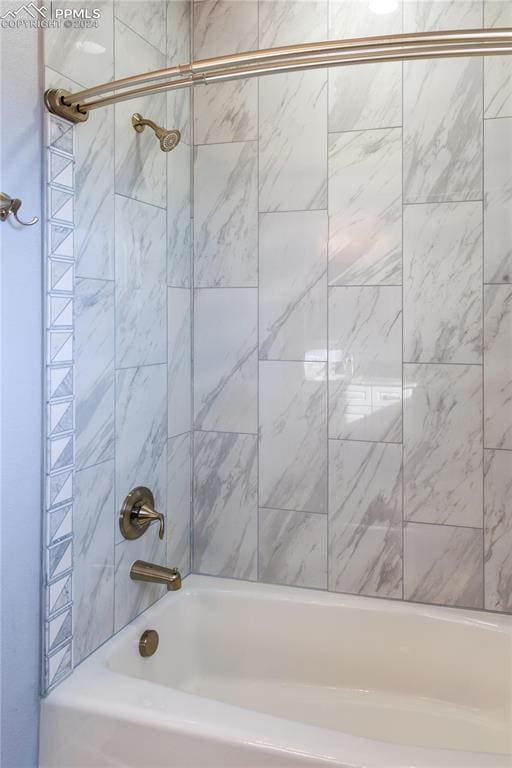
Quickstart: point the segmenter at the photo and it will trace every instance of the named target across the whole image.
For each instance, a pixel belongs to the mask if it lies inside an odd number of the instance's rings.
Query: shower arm
[[[51,89],[45,92],[45,102],[49,111],[75,123],[87,121],[90,110],[149,94],[157,93],[210,83],[326,67],[347,66],[373,62],[401,61],[476,56],[512,55],[512,28],[483,29],[459,30],[370,37],[312,43],[247,52],[206,59],[108,82],[73,93],[60,89]]]

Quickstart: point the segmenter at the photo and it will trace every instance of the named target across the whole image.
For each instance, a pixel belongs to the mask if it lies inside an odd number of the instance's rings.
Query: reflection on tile
[[[329,283],[338,285],[391,284],[397,285],[401,283],[401,219],[402,215],[401,180],[402,136],[400,128],[355,132],[331,135],[329,139]]]
[[[194,478],[194,571],[219,576],[255,579],[257,574],[257,436],[245,435],[196,432],[194,438],[195,473]]]
[[[496,57],[484,57],[484,94],[485,98],[484,109],[484,118],[490,118],[512,116],[512,60],[507,56],[500,56]],[[512,27],[512,6],[509,0],[484,0],[484,27]]]
[[[406,206],[404,210],[404,361],[411,362],[479,363],[482,359],[482,207],[480,202],[462,202]]]
[[[190,572],[191,484],[191,435],[188,433],[174,438],[169,439],[167,450],[167,509],[166,520],[167,542],[167,561],[168,567],[178,567],[183,577]]]
[[[512,283],[512,119],[489,120],[484,122],[484,274],[485,282],[496,283]]]
[[[142,485],[149,487],[155,496],[156,508],[165,508],[166,498],[167,401],[167,365],[153,365],[121,370],[116,372],[116,509],[120,509],[123,501],[128,492],[137,486]],[[119,532],[118,539],[122,538]]]
[[[343,131],[373,128],[381,128],[402,125],[402,67],[400,63],[385,63],[335,68],[329,69],[329,131]],[[329,2],[329,39],[333,40],[398,33],[402,31],[402,3],[397,1],[395,9],[387,13],[376,14],[368,2],[353,1]]]
[[[76,210],[75,236],[76,240],[76,270],[78,276],[106,279],[114,279],[114,154],[112,150],[114,123],[113,106],[96,111],[77,133],[76,148],[76,176],[75,180]]]
[[[62,73],[84,87],[106,82],[113,78],[113,7],[112,0],[96,0],[93,6],[102,12],[96,26],[88,27],[78,25],[71,28],[53,27],[49,26],[45,31],[45,64]],[[60,0],[53,0],[52,5],[52,15],[59,8],[69,9],[69,4]]]
[[[255,143],[233,143],[220,145],[196,147],[194,165],[194,279],[196,287],[226,287],[255,286],[257,282],[257,147]]]
[[[283,74],[260,79],[259,91],[259,211],[326,209],[327,204],[327,74],[325,70]]]
[[[325,211],[269,213],[260,215],[259,276],[259,334],[261,359],[326,360],[327,354],[326,302],[327,298],[326,278],[327,258],[327,216]]]
[[[76,490],[74,516],[74,597],[75,601],[74,624],[74,649],[75,661],[80,662],[113,634],[114,610],[114,535],[115,515],[114,492],[114,461],[109,461],[76,473]]]
[[[166,22],[167,4],[162,0],[121,0],[114,0],[114,13],[116,17],[150,43],[164,53],[166,52]]]
[[[485,587],[485,609],[512,612],[512,452],[486,449],[484,463],[484,496],[485,500],[484,527]]]
[[[204,289],[195,291],[194,308],[194,384],[195,428],[200,429],[257,433],[257,289]]]
[[[329,586],[330,590],[385,597],[402,598],[402,446],[394,445],[329,440]]]
[[[165,586],[151,583],[134,581],[130,578],[130,570],[134,561],[139,559],[166,566],[166,540],[160,540],[158,536],[158,526],[152,525],[143,536],[136,540],[123,540],[115,546],[115,604],[114,631],[118,631],[166,593]]]
[[[323,515],[300,512],[269,509],[261,509],[259,513],[260,517],[259,532],[259,581],[303,587],[327,588],[327,516]]]
[[[241,80],[234,83],[220,83],[194,89],[194,142],[200,144],[252,140],[257,139],[257,80]],[[194,59],[200,59],[248,50],[258,49],[258,3],[253,0],[246,0],[242,3],[232,0],[205,0],[194,3]]]
[[[149,128],[140,133],[136,132],[131,125],[132,114],[137,113],[150,118],[159,125],[166,125],[166,94],[155,94],[115,104],[115,135],[116,157],[115,182],[117,193],[155,205],[166,207],[166,160],[167,154],[161,151],[159,142]],[[116,79],[125,77],[145,71],[157,70],[165,67],[166,57],[127,26],[116,20],[115,25],[115,73]]]
[[[402,330],[401,315],[401,289],[397,287],[346,287],[329,289],[329,436],[333,438],[391,442],[400,442],[402,434],[401,418],[402,414],[401,393],[402,386],[401,349]]]
[[[484,423],[485,447],[490,448],[501,448],[512,449],[512,286],[504,285],[494,285],[484,287]]]
[[[192,248],[191,193],[191,148],[184,143],[180,143],[177,148],[168,154],[167,217],[167,279],[168,285],[179,287],[190,287]]]
[[[167,311],[168,321],[168,435],[173,436],[191,429],[191,330],[190,289],[168,288],[168,307]]]
[[[407,600],[471,608],[483,608],[483,574],[482,533],[481,529],[454,527],[446,525],[428,525],[409,523],[404,527],[404,598]]]
[[[404,519],[420,522],[482,527],[482,371],[480,366],[448,365],[404,365]]]
[[[165,211],[116,194],[116,366],[120,367],[165,362],[166,358],[166,292]]]
[[[482,199],[482,62],[477,58],[449,60],[408,62],[404,63],[404,169],[404,202],[432,202]]]
[[[326,364],[319,362],[261,362],[259,376],[260,449],[259,478],[260,505],[265,507],[310,512],[327,512],[327,457],[326,453],[327,411],[327,399]]]
[[[75,341],[76,345],[75,373],[76,405],[76,469],[81,469],[114,457],[114,408],[115,404],[114,383],[114,286],[112,282],[83,278],[76,281]]]

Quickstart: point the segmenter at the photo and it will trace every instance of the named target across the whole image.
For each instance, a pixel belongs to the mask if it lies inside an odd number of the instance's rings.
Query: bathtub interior
[[[151,609],[151,627],[158,630],[161,644],[155,656],[144,660],[138,655],[135,639],[130,633],[104,658],[112,671],[239,707],[358,736],[411,746],[505,754],[512,753],[511,721],[512,669],[512,620],[476,613],[317,593],[313,591],[258,586],[211,579],[206,587],[190,576],[182,592]]]

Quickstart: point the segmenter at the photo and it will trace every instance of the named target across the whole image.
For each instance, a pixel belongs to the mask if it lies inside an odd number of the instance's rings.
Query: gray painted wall
[[[41,227],[21,228],[3,222],[0,226],[0,351],[1,373],[0,381],[1,489],[2,502],[0,535],[1,553],[1,751],[0,762],[3,768],[30,768],[37,764],[39,697],[41,505],[41,394],[42,388]],[[1,104],[1,190],[22,199],[25,217],[41,216],[41,188],[40,45],[37,30],[0,30],[2,83]],[[0,13],[16,7],[17,3],[1,3]]]

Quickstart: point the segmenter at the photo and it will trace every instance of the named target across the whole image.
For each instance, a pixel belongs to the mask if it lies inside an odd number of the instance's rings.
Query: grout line
[[[114,190],[115,195],[122,198],[130,200],[142,205],[146,205],[155,208],[160,211],[167,212],[167,207],[156,205],[158,204],[148,202],[125,194]]]
[[[481,429],[482,451],[481,455],[482,459],[481,469],[482,473],[482,607],[485,607],[486,598],[485,567],[486,554],[485,549],[485,455],[485,357],[484,353],[485,343],[485,202],[485,124],[484,120],[485,114],[485,77],[484,58],[482,57],[482,141],[481,153],[482,167],[481,171],[482,195],[481,218],[481,266],[482,282],[481,305],[481,357],[482,361],[481,384],[481,410],[482,420]],[[482,27],[484,23],[484,5],[482,1]]]
[[[141,40],[151,47],[152,49],[165,59],[165,66],[169,65],[168,64],[167,59],[167,35],[166,38],[166,48],[164,53],[155,45],[127,23],[121,18],[114,14],[114,34],[115,36],[115,29],[116,25],[115,22],[117,22],[129,30]],[[167,30],[167,4],[165,5],[166,11],[166,22],[165,33]]]
[[[402,434],[401,449],[401,600],[405,599],[405,538],[404,534],[405,528],[405,454],[404,427],[404,417],[405,413],[404,404],[404,358],[405,339],[404,298],[405,294],[404,287],[404,215],[405,211],[404,200],[404,116],[405,112],[404,99],[404,62],[401,62],[401,111],[402,117],[401,140],[401,195],[402,199],[401,222],[401,299],[402,306],[401,313],[401,355],[402,359],[401,374],[402,380],[401,403]],[[401,11],[403,31],[405,20],[405,13],[404,2],[402,2]]]
[[[259,583],[261,577],[260,560],[260,528],[261,524],[260,515],[260,446],[261,440],[260,417],[260,363],[259,359],[260,349],[260,228],[259,209],[260,179],[260,78],[256,78],[256,126],[257,144],[256,173],[257,195],[257,210],[255,215],[257,232],[257,249],[256,254],[257,266],[257,315],[256,320],[257,348],[256,372],[257,378],[257,394],[256,404],[257,426],[256,483],[256,579]],[[256,25],[257,47],[260,48],[260,0],[256,4]]]
[[[461,528],[459,529],[478,531],[482,530],[482,526],[463,525],[458,523],[446,522],[434,522],[422,520],[404,519],[404,525],[407,526],[411,525],[430,526],[434,526],[442,528]]]

